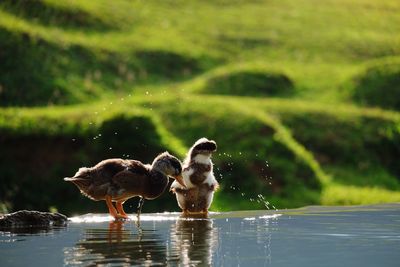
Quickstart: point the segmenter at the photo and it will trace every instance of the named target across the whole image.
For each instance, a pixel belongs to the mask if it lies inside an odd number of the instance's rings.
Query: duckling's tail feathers
[[[64,181],[68,181],[73,183],[77,186],[82,189],[87,187],[90,186],[91,182],[90,180],[86,178],[76,177],[66,177],[65,176]]]
[[[193,150],[207,150],[205,151],[215,152],[217,150],[217,146],[215,141],[211,140],[204,139],[206,140],[201,139],[197,141],[193,147]],[[199,142],[200,141],[202,142]]]

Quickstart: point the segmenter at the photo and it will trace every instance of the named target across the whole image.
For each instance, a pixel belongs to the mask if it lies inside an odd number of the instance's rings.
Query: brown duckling
[[[217,147],[215,141],[205,138],[201,138],[191,147],[184,162],[182,174],[186,187],[181,186],[180,184],[174,181],[170,189],[176,196],[179,207],[183,210],[184,213],[207,213],[212,202],[214,193],[219,185],[213,173],[213,165],[211,158],[212,153],[216,151]]]
[[[161,195],[165,190],[168,184],[168,177],[174,178],[184,189],[185,185],[181,175],[182,169],[181,162],[175,157],[165,152],[156,157],[151,165],[145,165],[139,161],[135,160],[121,159],[111,159],[103,160],[93,167],[89,168],[84,167],[79,169],[77,173],[71,178],[67,177],[63,180],[73,182],[80,190],[82,194],[95,201],[105,200],[110,213],[115,219],[120,218],[128,218],[122,206],[127,199],[137,196],[142,197],[138,209],[139,216],[143,203],[143,199],[154,199]],[[116,209],[113,205],[112,202],[116,202]]]

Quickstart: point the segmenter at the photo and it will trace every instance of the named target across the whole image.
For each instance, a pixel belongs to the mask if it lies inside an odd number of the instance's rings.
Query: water
[[[360,266],[399,266],[400,258],[400,204],[388,204],[384,205],[355,207],[309,207],[300,209],[279,211],[257,211],[218,213],[213,213],[207,218],[183,218],[177,213],[143,214],[139,226],[136,221],[120,222],[110,222],[110,216],[102,214],[90,214],[72,218],[67,227],[62,228],[22,229],[11,232],[0,232],[0,266],[93,266],[97,265],[118,266],[152,266],[156,265],[183,266]]]

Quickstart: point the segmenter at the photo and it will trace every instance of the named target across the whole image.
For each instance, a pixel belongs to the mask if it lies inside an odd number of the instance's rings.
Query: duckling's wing
[[[118,188],[119,188],[121,193],[132,195],[142,195],[147,188],[149,181],[149,170],[141,163],[137,161],[132,161],[128,168],[124,170],[119,172],[114,176],[112,178],[112,183]]]
[[[109,183],[116,174],[124,170],[128,167],[128,161],[121,159],[115,158],[117,159],[110,159],[104,160],[98,163],[93,169],[94,171],[92,175],[96,184],[98,184]]]
[[[148,179],[147,176],[133,172],[129,170],[125,170],[116,174],[112,179],[113,184],[114,184],[122,188],[126,188],[135,187],[141,186],[146,179]]]

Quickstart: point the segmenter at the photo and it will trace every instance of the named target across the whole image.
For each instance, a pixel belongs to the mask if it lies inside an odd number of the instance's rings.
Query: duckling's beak
[[[183,178],[181,174],[178,175],[174,177],[176,181],[184,187],[186,188],[186,186],[184,182]]]

